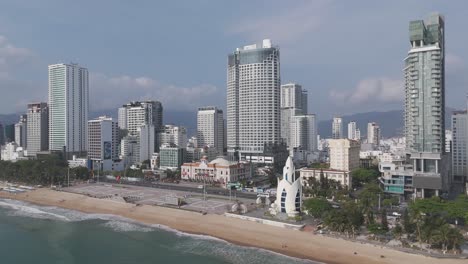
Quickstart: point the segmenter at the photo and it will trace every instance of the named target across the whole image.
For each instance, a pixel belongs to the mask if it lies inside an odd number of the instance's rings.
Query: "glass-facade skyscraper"
[[[444,111],[445,105],[445,84],[444,75],[445,61],[444,56],[445,52],[444,37],[444,20],[442,16],[435,14],[429,17],[426,21],[420,20],[410,22],[410,38],[411,48],[405,60],[405,91],[406,95],[405,106],[405,130],[407,149],[409,151],[417,152],[440,153],[444,152],[445,136]]]
[[[409,25],[409,37],[411,47],[405,60],[405,125],[406,151],[414,169],[413,186],[418,197],[424,197],[428,190],[435,191],[436,196],[442,190],[447,189],[450,176],[450,168],[445,152],[445,124],[444,120],[445,106],[445,57],[444,18],[438,14],[432,14],[425,20],[411,21]]]

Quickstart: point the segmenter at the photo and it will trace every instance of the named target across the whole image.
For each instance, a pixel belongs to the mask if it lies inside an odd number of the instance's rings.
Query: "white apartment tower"
[[[216,148],[219,155],[223,155],[224,151],[224,124],[223,111],[215,107],[210,106],[208,107],[204,107],[198,108],[197,119],[197,143],[200,147],[204,147],[210,145]]]
[[[280,143],[280,57],[279,48],[273,47],[270,40],[264,39],[261,48],[255,44],[239,48],[234,52],[228,56],[227,85],[227,142],[228,152],[233,153],[239,151],[242,157],[242,153],[255,153],[259,154],[264,152],[264,147],[266,143]]]
[[[308,113],[307,104],[307,91],[302,89],[301,85],[294,83],[289,83],[281,85],[280,111],[281,117],[281,137],[288,147],[292,149],[291,142],[291,127],[292,117],[298,115],[305,115]]]
[[[102,116],[101,117],[88,121],[88,158],[92,160],[104,161],[105,160],[117,160],[118,158],[119,131],[117,122],[110,117]]]
[[[48,65],[49,79],[49,149],[53,151],[64,151],[67,153],[81,153],[86,152],[87,144],[87,127],[89,104],[89,89],[88,70],[75,64],[61,64]]]
[[[21,115],[20,118],[19,122],[15,124],[15,137],[14,141],[16,142],[19,147],[23,147],[23,149],[26,149],[27,147],[27,115]]]
[[[332,129],[332,139],[339,139],[343,138],[343,131],[342,118],[340,117],[335,117],[333,118]]]
[[[144,161],[149,160],[151,159],[152,155],[155,151],[155,130],[154,125],[143,125],[138,128],[139,135],[138,140],[139,138],[139,161],[140,163]]]
[[[377,147],[379,146],[380,142],[380,136],[381,138],[380,132],[380,128],[378,124],[374,122],[370,122],[372,123],[368,123],[367,132],[367,143],[372,144]]]
[[[35,156],[39,152],[48,150],[49,144],[49,109],[47,103],[43,102],[38,103],[34,103],[28,104],[27,117],[27,134],[26,138],[28,155],[31,156]]]
[[[291,141],[290,146],[291,149],[296,148],[313,152],[317,150],[317,138],[316,119],[314,114],[309,114],[307,115],[303,115],[293,116],[290,126],[291,131],[290,134]]]
[[[352,121],[348,123],[348,139],[355,140],[360,140],[360,132],[355,121]]]
[[[164,144],[174,144],[179,147],[181,148],[185,148],[187,144],[188,141],[187,136],[187,131],[185,127],[172,125],[164,125],[162,129],[159,134],[159,140],[160,146]]]
[[[119,127],[122,129],[127,129],[130,135],[134,135],[138,134],[138,128],[143,125],[147,124],[152,125],[159,131],[163,126],[163,111],[162,104],[158,101],[144,101],[142,102],[136,101],[123,105],[118,111],[118,115]]]

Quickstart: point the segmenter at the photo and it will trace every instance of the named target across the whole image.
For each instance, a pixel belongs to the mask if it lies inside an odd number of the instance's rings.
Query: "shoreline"
[[[114,215],[123,217],[140,222],[144,224],[165,226],[176,231],[189,234],[210,236],[237,245],[268,250],[287,256],[326,263],[405,263],[412,262],[412,264],[451,263],[465,263],[467,259],[442,259],[413,254],[367,244],[362,244],[334,238],[314,235],[313,233],[291,230],[213,214],[203,215],[199,213],[163,207],[144,205],[140,206],[109,200],[94,198],[83,195],[46,189],[39,189],[33,191],[15,194],[0,192],[0,198],[19,200],[45,206],[54,206],[86,213],[93,213]],[[287,245],[286,249],[282,245]]]

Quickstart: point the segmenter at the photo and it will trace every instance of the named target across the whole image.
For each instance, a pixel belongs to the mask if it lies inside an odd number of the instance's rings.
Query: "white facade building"
[[[316,120],[315,115],[311,114],[303,115],[293,116],[291,121],[290,130],[290,136],[291,140],[290,145],[290,153],[295,148],[306,150],[312,152],[317,151],[317,133]]]
[[[21,115],[20,118],[19,122],[15,124],[15,137],[14,141],[19,145],[17,146],[23,147],[25,150],[27,147],[27,115]]]
[[[88,121],[88,159],[93,160],[93,166],[100,166],[99,170],[108,171],[116,170],[119,166],[116,167],[115,161],[119,159],[118,147],[119,141],[119,130],[117,122],[110,117],[102,116],[101,117]]]
[[[330,153],[330,169],[334,170],[351,171],[354,169],[359,168],[360,150],[360,145],[358,141],[351,140],[347,139],[330,139],[328,141]]]
[[[348,139],[353,140],[360,140],[360,131],[357,127],[357,125],[355,121],[352,121],[348,123]]]
[[[143,125],[153,125],[157,131],[162,128],[163,116],[163,109],[162,104],[158,101],[144,101],[142,102],[136,101],[123,105],[118,111],[118,115],[119,127],[122,129],[127,129],[130,135],[138,135],[138,128]]]
[[[64,151],[68,153],[82,153],[87,151],[87,126],[89,106],[89,89],[88,70],[75,64],[56,64],[48,66],[49,76],[49,149],[53,151]]]
[[[378,147],[380,144],[380,128],[378,124],[374,122],[370,122],[372,123],[368,123],[367,134],[367,143],[372,144],[375,146],[373,147]]]
[[[243,163],[239,162],[229,161],[224,158],[219,158],[215,159],[210,162],[206,159],[202,158],[200,162],[184,163],[181,167],[181,178],[184,180],[192,180],[200,182],[212,183],[216,183],[220,184],[224,188],[226,188],[227,184],[231,182],[237,182],[244,179],[248,178],[250,171],[250,167],[249,163]]]
[[[26,130],[27,134],[26,138],[27,142],[27,152],[28,156],[35,156],[39,152],[48,150],[49,144],[49,109],[47,103],[41,102],[43,103],[34,103],[28,104],[27,117],[27,128]]]
[[[308,115],[307,96],[307,91],[302,89],[301,85],[294,83],[289,83],[281,85],[281,102],[280,106],[281,118],[281,137],[288,147],[291,152],[294,147],[292,143],[292,137],[291,132],[292,126],[294,122],[293,117],[295,116]]]
[[[167,144],[174,144],[179,147],[184,148],[186,147],[187,143],[187,131],[185,127],[172,125],[164,125],[163,128],[159,134],[159,139],[160,145]]]
[[[339,139],[343,138],[343,129],[342,118],[340,117],[335,117],[333,118],[332,127],[332,139]]]
[[[18,160],[23,160],[28,158],[25,155],[24,148],[20,147],[14,142],[10,142],[5,145],[0,147],[1,151],[0,156],[1,156],[1,160],[14,162]]]
[[[151,159],[152,155],[155,151],[154,145],[155,137],[155,129],[153,125],[143,125],[138,128],[139,138],[139,149],[140,147],[139,153],[140,151],[139,158],[139,163]]]
[[[323,177],[330,180],[333,180],[341,184],[341,186],[345,187],[346,188],[350,188],[352,185],[352,177],[350,171],[337,170],[329,169],[317,169],[307,168],[303,168],[301,169],[300,170],[300,174],[303,181],[303,185],[305,186],[309,186],[308,180],[311,178],[315,178],[318,181],[320,181],[321,176],[323,173]]]
[[[227,142],[228,152],[233,153],[239,151],[242,156],[248,153],[260,154],[264,152],[265,143],[276,144],[280,142],[280,58],[279,48],[271,46],[271,40],[263,40],[263,46],[251,45],[240,48],[228,56],[227,85]]]
[[[225,132],[224,131],[224,124],[223,111],[215,107],[204,107],[198,108],[197,119],[197,144],[201,147],[205,146],[210,145],[215,147],[219,155],[223,155],[225,146],[224,145],[225,140],[224,139]]]
[[[121,144],[120,148],[121,154],[120,158],[124,160],[125,160],[125,167],[136,164],[140,162],[140,140],[139,136],[126,136],[121,140]]]

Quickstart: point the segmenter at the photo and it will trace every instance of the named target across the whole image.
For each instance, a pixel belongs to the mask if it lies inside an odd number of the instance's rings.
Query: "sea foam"
[[[7,209],[8,214],[13,216],[28,217],[42,219],[49,219],[57,221],[73,222],[97,220],[105,221],[100,225],[118,232],[150,232],[160,230],[172,233],[180,237],[186,237],[190,239],[185,239],[177,245],[178,250],[188,253],[199,255],[209,255],[216,256],[236,264],[251,263],[264,263],[264,259],[277,258],[287,258],[289,263],[320,263],[291,257],[269,250],[253,247],[235,245],[225,240],[206,235],[186,233],[161,224],[146,224],[120,216],[108,214],[88,214],[77,211],[50,206],[40,206],[21,201],[6,199],[0,199],[0,207]]]

